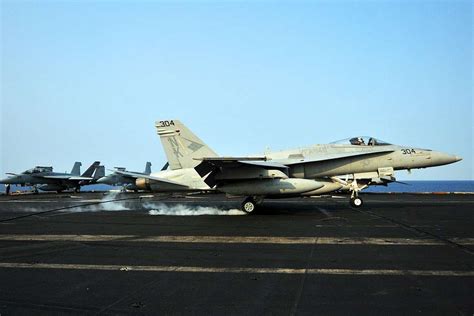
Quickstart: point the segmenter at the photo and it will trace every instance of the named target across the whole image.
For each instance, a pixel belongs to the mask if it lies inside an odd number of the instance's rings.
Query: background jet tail
[[[71,171],[71,175],[79,176],[80,174],[80,168],[82,165],[82,163],[80,162],[75,162]]]
[[[96,167],[95,170],[93,177],[93,181],[94,179],[95,181],[103,177],[105,177],[105,167],[102,165],[100,165]]]
[[[173,170],[187,168],[193,168],[201,162],[193,159],[195,158],[212,157],[217,157],[217,154],[178,120],[162,120],[156,122],[157,133],[160,137],[161,141],[171,169]]]
[[[150,175],[151,173],[151,166],[152,166],[151,162],[147,162],[146,165],[144,172],[144,174]]]
[[[100,164],[100,161],[95,161],[82,175],[82,177],[92,177],[93,174],[96,169]]]
[[[162,167],[161,171],[167,170],[169,166],[169,164],[167,161],[163,167]]]

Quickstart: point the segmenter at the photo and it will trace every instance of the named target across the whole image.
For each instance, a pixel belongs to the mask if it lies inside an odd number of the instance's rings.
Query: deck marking
[[[264,268],[236,267],[210,267],[188,266],[147,266],[139,265],[135,266],[117,265],[76,264],[35,263],[0,262],[0,268],[29,269],[43,269],[66,270],[92,270],[115,271],[128,272],[132,271],[143,272],[177,272],[200,273],[238,273],[261,274],[305,274],[332,275],[375,275],[398,276],[436,276],[459,277],[474,277],[474,271],[438,270],[416,270],[394,269],[349,269],[311,268],[307,269],[303,268]]]
[[[327,210],[323,208],[319,207],[317,207],[318,210],[327,217],[329,218],[332,217],[332,214]]]
[[[442,241],[430,238],[397,238],[349,237],[280,237],[258,236],[150,236],[128,235],[30,235],[0,234],[0,241],[57,241],[68,242],[106,242],[110,241],[131,242],[150,242],[173,243],[221,243],[228,244],[232,243],[247,244],[304,244],[329,245],[371,245],[430,246],[445,245],[446,243]],[[464,245],[474,245],[474,238],[452,238],[451,241]]]

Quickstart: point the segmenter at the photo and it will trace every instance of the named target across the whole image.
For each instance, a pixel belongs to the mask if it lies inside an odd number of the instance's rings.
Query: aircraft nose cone
[[[5,184],[13,184],[13,178],[3,178],[5,179],[0,179],[0,183]]]
[[[462,157],[455,155],[446,155],[447,157],[446,156],[447,163],[454,163],[462,160]]]
[[[459,161],[463,159],[462,158],[456,155],[440,152],[433,152],[431,156],[432,156],[432,162],[435,166],[438,165],[442,165],[451,164]]]

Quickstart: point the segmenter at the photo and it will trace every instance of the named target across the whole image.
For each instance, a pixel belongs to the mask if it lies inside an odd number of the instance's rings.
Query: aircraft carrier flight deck
[[[262,315],[326,315],[405,314],[474,315],[474,194],[362,194],[365,203],[362,208],[351,208],[346,197],[330,197],[266,200],[257,214],[245,215],[239,209],[240,199],[228,199],[221,195],[177,197],[138,193],[120,194],[89,193],[0,196],[0,315],[101,314],[127,315],[131,314]]]

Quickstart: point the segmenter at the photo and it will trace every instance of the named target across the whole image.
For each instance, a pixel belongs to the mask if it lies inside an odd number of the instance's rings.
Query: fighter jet
[[[115,171],[109,175],[102,177],[96,181],[97,183],[106,184],[114,186],[123,186],[123,191],[128,190],[138,191],[140,189],[135,185],[136,179],[139,175],[151,175],[151,162],[147,162],[144,172],[140,173],[141,172],[131,172],[134,176],[127,175],[127,170],[122,167],[115,167]],[[124,173],[120,173],[118,172],[126,172]]]
[[[373,184],[385,184],[395,181],[395,171],[440,166],[456,162],[463,159],[457,156],[427,149],[396,145],[371,137],[354,137],[338,142],[249,156],[245,157],[220,157],[178,120],[163,120],[156,122],[156,127],[168,159],[170,170],[165,174],[147,176],[136,180],[137,187],[146,188],[152,191],[159,191],[169,186],[168,190],[216,190],[231,195],[245,197],[241,205],[243,211],[250,213],[266,198],[276,198],[319,195],[346,189],[351,192],[350,204],[354,207],[361,207],[363,202],[359,195],[360,191]],[[345,179],[345,175],[351,176]]]
[[[74,189],[77,193],[82,185],[90,184],[94,179],[93,175],[98,169],[100,162],[96,160],[81,176],[80,172],[81,162],[75,162],[75,163],[70,173],[63,173],[53,172],[53,167],[49,166],[37,166],[19,174],[11,173],[7,173],[10,177],[0,180],[0,183],[6,184],[7,195],[9,193],[10,185],[33,186],[36,192],[39,189],[43,191],[56,191],[60,194],[63,190]]]

